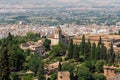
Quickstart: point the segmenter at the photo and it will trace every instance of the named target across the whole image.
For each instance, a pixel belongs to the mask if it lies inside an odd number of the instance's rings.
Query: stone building
[[[59,62],[54,62],[56,63],[49,64],[47,68],[48,68],[48,75],[52,74],[53,72],[57,72],[58,68]]]
[[[48,35],[48,39],[52,40],[51,41],[51,46],[57,45],[61,42],[65,43],[66,44],[70,43],[69,42],[69,36],[66,35],[62,33],[62,31],[60,27],[61,26],[59,26],[55,28],[53,32],[53,34]]]
[[[119,67],[109,66],[104,66],[104,75],[106,76],[107,80],[120,80],[120,72],[116,72],[115,69],[120,69]]]
[[[29,50],[36,53],[43,55],[42,56],[46,55],[43,53],[45,53],[45,49],[43,45],[41,44],[43,43],[42,40],[40,40],[37,42],[30,41],[25,43],[20,44],[20,48],[24,50]]]
[[[104,75],[106,76],[107,80],[112,79],[114,78],[115,74],[115,69],[114,71],[115,67],[113,66],[104,66]]]
[[[58,80],[70,80],[70,73],[67,71],[59,71],[58,74]]]

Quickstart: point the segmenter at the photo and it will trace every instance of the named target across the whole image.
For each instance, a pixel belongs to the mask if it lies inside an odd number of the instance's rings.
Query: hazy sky
[[[76,5],[80,5],[84,6],[91,5],[89,6],[94,5],[99,5],[97,6],[102,5],[110,5],[108,6],[113,5],[120,5],[120,0],[0,0],[0,6],[5,7],[9,5],[10,6],[19,5],[23,6],[30,5],[37,6],[35,5],[41,6],[39,5],[50,6],[61,6]]]
[[[13,3],[35,3],[39,2],[37,3],[47,2],[45,3],[54,2],[63,2],[67,3],[74,2],[98,2],[102,3],[115,2],[120,2],[120,0],[0,0],[0,3],[6,4]]]

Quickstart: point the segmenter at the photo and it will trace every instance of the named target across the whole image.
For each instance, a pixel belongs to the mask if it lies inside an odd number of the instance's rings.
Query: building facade
[[[61,42],[65,43],[66,44],[70,43],[69,42],[69,36],[65,35],[62,34],[62,31],[60,27],[59,26],[55,28],[53,32],[53,34],[49,35],[48,34],[48,39],[52,40],[51,41],[51,46],[57,45]]]
[[[70,80],[70,73],[67,71],[59,71],[58,74],[58,80]]]

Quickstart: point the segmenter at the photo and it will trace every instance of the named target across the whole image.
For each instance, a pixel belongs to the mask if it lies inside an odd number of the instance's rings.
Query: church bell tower
[[[55,28],[54,33],[54,38],[59,39],[61,39],[61,30],[60,26],[59,26]]]

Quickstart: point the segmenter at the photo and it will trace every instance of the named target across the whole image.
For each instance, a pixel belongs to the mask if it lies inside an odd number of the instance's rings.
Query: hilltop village
[[[119,27],[115,27],[114,29],[110,29],[113,27],[111,27],[104,29],[97,27],[97,28],[93,30],[88,27],[86,28],[88,29],[83,29],[86,27],[75,28],[78,26],[73,26],[73,28],[69,27],[71,25],[65,25],[68,27],[59,26],[48,28],[50,27],[43,27],[43,30],[40,26],[39,28],[35,27],[31,27],[21,24],[20,25],[16,27],[14,26],[10,28],[5,27],[5,28],[1,28],[1,40],[0,39],[1,49],[6,50],[8,51],[7,55],[11,55],[8,59],[10,64],[10,69],[7,70],[11,73],[9,75],[12,80],[64,80],[119,80],[120,78],[120,38]],[[2,29],[3,29],[7,28],[6,33],[8,29],[10,31],[6,35],[4,30],[3,32]],[[0,57],[5,59],[4,55],[0,55],[2,56]],[[12,57],[13,61],[11,63],[11,59]],[[1,52],[5,54],[5,51]],[[12,50],[12,55],[10,53]],[[86,30],[88,31],[83,31]],[[16,65],[11,65],[14,64]]]
[[[120,80],[120,0],[0,0],[0,80]]]

